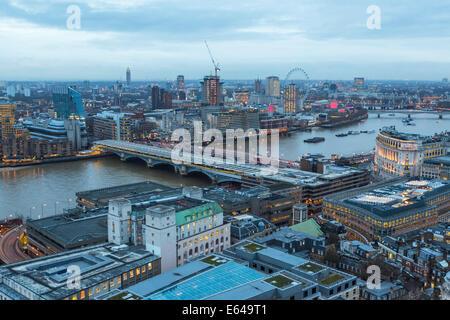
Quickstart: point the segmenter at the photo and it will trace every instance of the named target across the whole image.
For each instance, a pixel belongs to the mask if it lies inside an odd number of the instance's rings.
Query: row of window
[[[122,281],[132,280],[135,276],[139,276],[142,273],[151,272],[152,268],[152,263],[148,263],[148,264],[129,271],[124,273],[120,276],[113,278],[108,281],[106,281],[101,284],[96,286],[96,287],[80,291],[78,297],[78,294],[72,296],[72,300],[85,299],[87,294],[90,298],[94,293],[97,294],[113,289],[117,286],[120,286]]]

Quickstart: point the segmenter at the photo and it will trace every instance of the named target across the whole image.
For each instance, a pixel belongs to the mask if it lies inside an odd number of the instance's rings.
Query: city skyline
[[[282,77],[294,66],[300,66],[309,72],[311,79],[352,79],[356,76],[382,80],[440,80],[450,73],[448,14],[445,1],[438,3],[416,2],[413,8],[407,1],[398,1],[394,4],[384,1],[377,1],[381,14],[381,28],[374,31],[365,26],[369,16],[367,10],[372,2],[349,1],[344,4],[332,4],[321,1],[285,1],[275,4],[271,2],[214,2],[194,1],[187,4],[175,0],[162,2],[158,0],[114,1],[106,0],[42,1],[10,0],[1,4],[0,26],[3,36],[3,42],[9,48],[0,52],[0,59],[10,62],[3,64],[3,81],[36,80],[125,80],[125,71],[128,66],[133,69],[133,81],[143,81],[175,79],[180,72],[188,79],[201,79],[205,75],[213,74],[214,70],[203,41],[207,39],[215,59],[221,64],[220,79],[252,79],[274,75]],[[72,15],[68,9],[72,4],[80,9],[80,29],[68,29],[67,21]]]

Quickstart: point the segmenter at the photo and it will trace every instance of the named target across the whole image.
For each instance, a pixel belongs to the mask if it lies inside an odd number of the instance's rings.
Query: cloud
[[[5,79],[42,77],[48,79],[119,79],[127,65],[133,65],[133,79],[169,79],[183,72],[187,77],[200,78],[212,70],[203,40],[207,39],[214,54],[223,67],[222,78],[251,78],[273,73],[281,76],[295,65],[309,66],[312,78],[350,78],[355,74],[382,77],[383,72],[390,78],[440,78],[450,73],[449,58],[450,47],[449,0],[434,2],[416,0],[412,6],[410,1],[370,0],[329,1],[321,0],[281,0],[276,2],[267,0],[190,0],[8,0],[0,3],[0,32],[5,49],[0,52],[1,61],[12,61],[2,72]],[[66,30],[67,7],[74,4],[81,8],[81,30]],[[366,8],[375,3],[381,8],[381,30],[368,30]]]

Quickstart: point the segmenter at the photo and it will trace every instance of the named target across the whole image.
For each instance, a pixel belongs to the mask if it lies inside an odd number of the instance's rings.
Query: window
[[[140,275],[140,268],[136,268],[136,276]]]
[[[104,282],[103,285],[103,289],[107,290],[108,286],[107,282]]]
[[[134,273],[132,269],[129,273],[130,274],[130,278],[133,278],[134,277]]]
[[[83,289],[80,293],[80,299],[84,299],[85,297],[85,292]]]
[[[91,289],[89,289],[88,294],[90,296],[94,295],[93,294],[93,290]]]

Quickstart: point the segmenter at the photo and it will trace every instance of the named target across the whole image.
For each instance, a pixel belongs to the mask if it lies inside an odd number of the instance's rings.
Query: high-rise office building
[[[248,109],[244,110],[235,110],[224,112],[216,112],[212,114],[211,121],[211,127],[218,129],[224,132],[228,129],[242,129],[245,131],[252,129],[258,130],[260,127],[260,122],[259,113],[258,109]]]
[[[291,83],[284,89],[283,96],[283,105],[284,113],[287,114],[293,114],[299,111],[298,108],[299,108],[298,101],[299,101],[298,88],[296,84],[292,83]]]
[[[265,94],[268,96],[279,97],[280,95],[280,84],[279,77],[275,76],[271,76],[266,78],[266,90]]]
[[[0,105],[0,122],[1,138],[3,139],[10,135],[12,132],[13,127],[15,119],[14,116],[14,111],[16,107],[15,105],[10,104],[6,104],[4,105]]]
[[[128,66],[126,73],[126,77],[127,85],[129,86],[131,82],[131,71],[129,67]]]
[[[159,86],[156,86],[156,85],[152,87],[152,105],[153,109],[159,109],[160,107],[160,91]]]
[[[19,125],[15,125],[15,113],[16,105],[10,104],[2,104],[0,107],[0,140],[2,140],[13,137],[15,138],[19,137],[23,137],[28,138],[29,134],[28,130]]]
[[[60,119],[74,119],[85,120],[85,113],[83,104],[81,94],[70,87],[62,87],[53,89],[53,101],[55,109],[55,118]]]
[[[132,132],[134,123],[128,114],[124,113],[116,113],[108,111],[103,112],[98,114],[94,117],[94,138],[101,140],[107,139],[128,141],[132,140]]]
[[[262,83],[261,79],[256,79],[255,82],[255,93],[258,94],[262,94]]]
[[[183,90],[184,88],[185,83],[184,78],[184,76],[182,75],[178,75],[177,78],[177,89],[179,90]]]
[[[11,85],[7,87],[7,96],[10,97],[15,97],[16,93],[16,88],[13,86]]]
[[[220,76],[205,76],[203,82],[201,82],[202,88],[202,104],[207,105],[216,106],[223,105],[224,101],[223,92],[223,84],[220,80]]]
[[[161,102],[161,106],[166,109],[168,109],[172,108],[172,93],[163,89],[161,89],[160,96]]]

